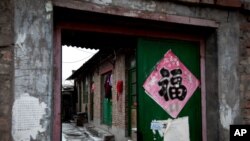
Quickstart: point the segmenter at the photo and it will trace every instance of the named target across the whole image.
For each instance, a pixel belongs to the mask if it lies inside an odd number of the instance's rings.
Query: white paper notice
[[[40,123],[40,121],[46,113],[45,109],[47,108],[46,104],[44,102],[40,103],[38,98],[33,97],[28,94],[23,94],[21,97],[15,100],[12,111],[13,116],[12,117],[12,135],[15,141],[30,141],[31,137],[35,139],[38,132],[44,132],[46,127],[42,127]]]
[[[189,126],[188,117],[183,117],[181,118],[175,119],[168,122],[169,124],[167,125],[169,125],[166,129],[164,135],[164,141],[190,141],[189,128]]]

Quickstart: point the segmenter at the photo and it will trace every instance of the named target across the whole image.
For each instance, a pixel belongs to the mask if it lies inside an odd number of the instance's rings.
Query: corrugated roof
[[[71,76],[70,76],[65,80],[72,80],[76,78],[78,75],[79,77],[79,74],[90,69],[94,66],[97,65],[98,57],[99,59],[101,52],[100,54],[100,50],[98,53],[96,53],[93,57],[83,64],[80,68],[73,72]]]

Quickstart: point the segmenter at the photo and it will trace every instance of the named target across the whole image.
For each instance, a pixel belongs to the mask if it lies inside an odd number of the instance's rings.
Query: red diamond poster
[[[171,117],[176,118],[187,102],[193,94],[199,85],[199,81],[184,65],[174,53],[170,50],[169,50],[159,62],[146,80],[143,85],[144,88],[146,93],[158,104],[168,113]]]

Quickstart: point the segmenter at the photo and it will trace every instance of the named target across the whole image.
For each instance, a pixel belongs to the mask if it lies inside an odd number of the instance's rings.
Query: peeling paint
[[[150,127],[155,137],[156,131],[158,132],[160,136],[164,138],[164,141],[190,141],[189,126],[188,117],[186,116],[187,117],[183,117],[175,119],[170,119],[170,118],[166,120],[153,120],[151,123],[151,127]],[[154,138],[153,140],[155,140]]]
[[[93,0],[94,3],[107,5],[112,3],[112,0]]]
[[[148,2],[136,1],[138,2],[133,2],[133,4],[131,4],[131,7],[134,9],[141,9],[142,7],[142,10],[151,11],[155,11],[156,7],[156,3],[154,1]]]
[[[46,12],[51,12],[53,9],[52,2],[50,1],[46,3],[45,6]]]
[[[38,132],[44,132],[46,128],[47,125],[41,125],[41,121],[44,115],[46,115],[46,110],[47,106],[44,102],[40,103],[38,98],[31,96],[27,93],[23,94],[19,98],[15,100],[12,110],[12,135],[14,140],[17,141],[29,141],[32,139],[36,139]]]
[[[47,20],[50,20],[51,18],[51,14],[47,14],[46,17]]]
[[[139,15],[137,13],[133,12],[128,12],[124,13],[124,16],[133,17],[137,17]]]
[[[23,48],[23,44],[26,38],[26,34],[18,34],[16,41],[16,46],[22,48]]]
[[[225,95],[223,95],[222,100],[222,104],[220,106],[220,121],[222,125],[223,128],[229,130],[230,125],[234,123],[235,116],[236,117],[239,113],[238,114],[239,104],[239,100],[237,100],[237,101],[233,108],[232,108],[227,104],[225,99]]]
[[[41,75],[39,75],[37,79],[38,79],[38,81],[36,85],[36,86],[38,89],[37,89],[39,93],[45,93],[45,90],[47,89],[39,89],[41,87],[46,88],[48,82],[47,81],[47,75],[43,74]]]

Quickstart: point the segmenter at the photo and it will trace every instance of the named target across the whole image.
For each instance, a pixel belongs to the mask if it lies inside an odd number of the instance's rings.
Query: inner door
[[[165,120],[170,118],[173,119],[172,117],[151,98],[146,94],[144,88],[142,87],[145,81],[150,74],[153,70],[155,65],[161,60],[166,52],[171,49],[172,51],[180,60],[195,77],[200,81],[200,52],[199,43],[184,41],[175,40],[157,39],[142,39],[142,38],[138,40],[137,53],[137,74],[138,82],[137,80],[138,92],[138,140],[143,141],[161,141],[164,139],[158,133],[154,134],[150,128],[152,120]],[[179,114],[177,118],[188,116],[189,120],[188,121],[189,125],[190,141],[202,141],[202,123],[201,100],[201,90],[199,86],[194,93]],[[178,136],[178,133],[175,134]]]
[[[102,120],[103,124],[110,126],[112,125],[112,96],[111,81],[112,77],[111,76],[111,72],[109,72],[107,73],[102,75],[102,86],[101,84],[102,88]]]

